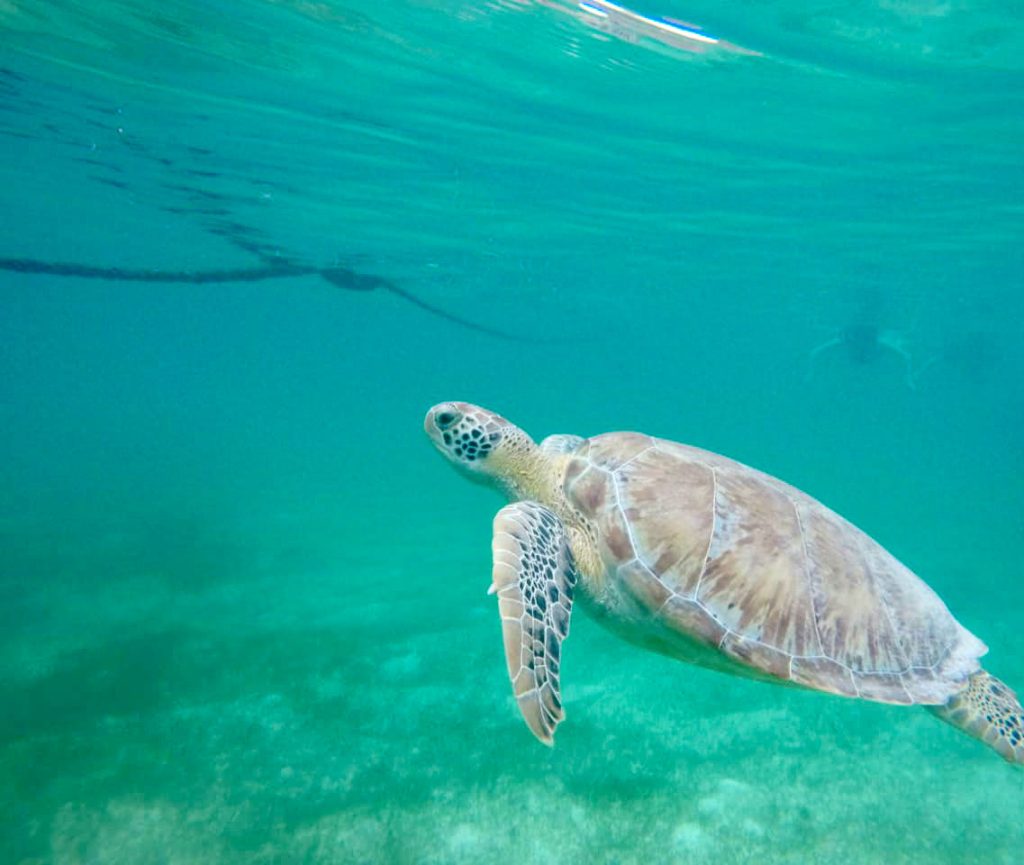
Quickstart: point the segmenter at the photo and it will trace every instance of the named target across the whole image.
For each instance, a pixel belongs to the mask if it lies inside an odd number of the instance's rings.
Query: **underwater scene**
[[[480,863],[1019,865],[1024,859],[1024,723],[1013,691],[1024,689],[1024,8],[990,0],[629,0],[161,0],[0,0],[0,864],[37,865]]]

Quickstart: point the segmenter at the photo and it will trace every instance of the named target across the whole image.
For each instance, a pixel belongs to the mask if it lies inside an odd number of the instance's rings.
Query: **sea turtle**
[[[700,665],[742,676],[886,703],[925,705],[941,718],[986,743],[1011,762],[1024,764],[1024,712],[1012,690],[978,665],[987,646],[958,623],[935,593],[875,541],[808,495],[772,477],[724,457],[692,447],[627,431],[587,438],[554,434],[537,445],[524,431],[491,411],[463,402],[446,402],[429,409],[424,429],[438,450],[469,476],[501,486],[512,501],[494,517],[492,592],[497,594],[508,670],[519,709],[534,736],[548,745],[563,714],[559,685],[560,653],[574,600],[579,600],[609,628],[634,643]]]

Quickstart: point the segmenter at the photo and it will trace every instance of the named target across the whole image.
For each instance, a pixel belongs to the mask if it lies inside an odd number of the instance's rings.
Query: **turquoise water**
[[[645,0],[638,12],[692,22],[715,44],[614,11],[555,2],[188,0],[0,0],[0,622],[0,862],[21,863],[841,863],[1018,863],[1024,859],[1024,774],[925,713],[733,679],[636,650],[577,612],[562,660],[565,720],[552,751],[536,743],[518,715],[508,684],[490,579],[490,522],[502,499],[457,477],[422,436],[423,412],[442,399],[471,400],[499,411],[535,435],[636,429],[722,452],[797,484],[861,526],[930,582],[962,622],[990,645],[987,669],[1024,689],[1022,278],[1024,274],[1024,18],[1014,4],[920,0],[830,3]],[[241,282],[196,282],[225,269],[245,272]]]

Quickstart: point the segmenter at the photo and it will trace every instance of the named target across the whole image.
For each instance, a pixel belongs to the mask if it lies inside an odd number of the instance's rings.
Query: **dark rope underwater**
[[[498,338],[526,343],[531,340],[469,320],[428,302],[382,277],[360,273],[344,267],[336,266],[326,268],[283,262],[256,267],[201,271],[164,271],[95,266],[24,259],[0,259],[0,270],[22,273],[114,281],[172,284],[210,284],[234,282],[259,282],[276,279],[301,277],[314,275],[322,278],[333,286],[352,291],[372,291],[376,289],[387,291],[429,313],[463,327]]]

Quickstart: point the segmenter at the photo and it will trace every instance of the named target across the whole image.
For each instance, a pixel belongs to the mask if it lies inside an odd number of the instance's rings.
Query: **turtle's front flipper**
[[[560,700],[559,673],[561,644],[567,635],[576,575],[575,565],[563,525],[553,511],[534,502],[522,501],[503,507],[494,518],[492,592],[498,595],[508,669],[519,708],[531,731],[545,744],[552,745],[554,729],[564,716]]]
[[[929,707],[937,716],[970,735],[986,743],[1011,763],[1024,764],[1024,712],[1013,691],[1001,681],[984,670],[980,670],[971,676],[966,687],[952,698],[943,706]]]

